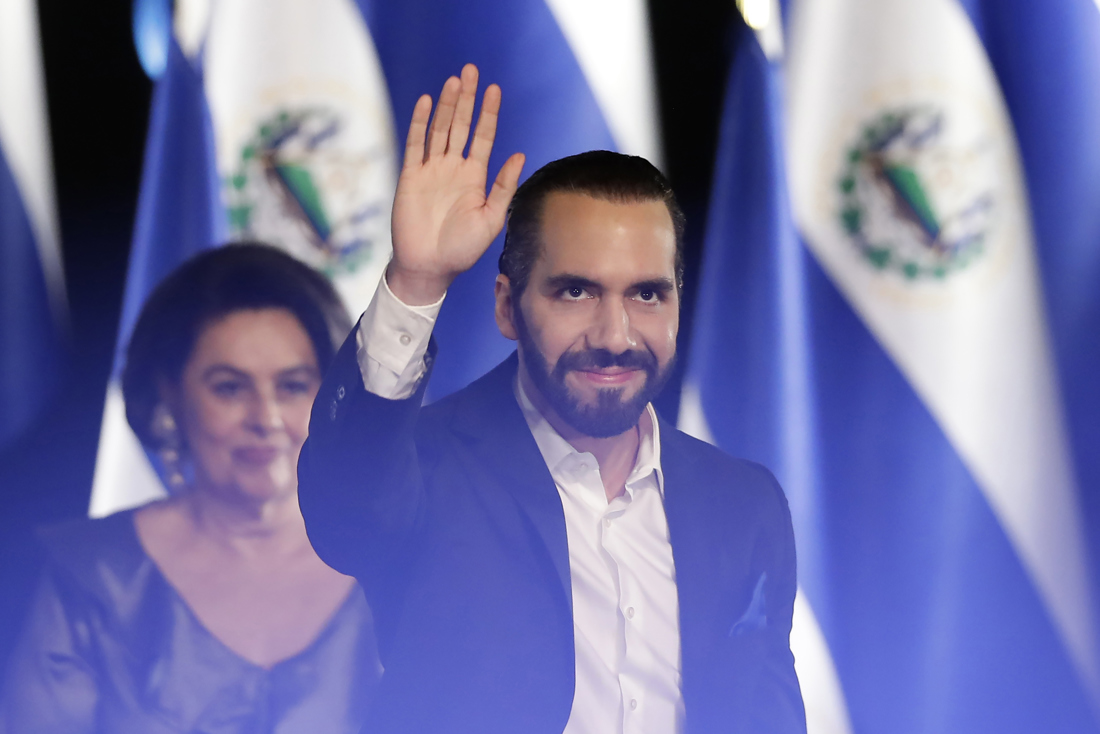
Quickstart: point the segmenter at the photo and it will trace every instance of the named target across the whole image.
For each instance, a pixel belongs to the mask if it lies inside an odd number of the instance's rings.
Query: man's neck
[[[521,360],[519,368],[519,379],[525,394],[534,406],[556,432],[578,452],[592,454],[598,463],[608,502],[624,494],[626,481],[635,467],[640,441],[640,432],[638,423],[622,433],[611,437],[593,437],[578,431],[561,418],[548,402],[532,381]],[[642,420],[648,416],[643,413]]]

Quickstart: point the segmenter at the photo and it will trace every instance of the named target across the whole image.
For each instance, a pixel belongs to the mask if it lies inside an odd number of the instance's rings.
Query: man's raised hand
[[[494,142],[501,95],[495,83],[486,88],[468,156],[463,155],[470,133],[477,88],[478,70],[470,63],[462,69],[461,78],[451,77],[444,84],[430,129],[428,125],[433,102],[428,94],[421,97],[414,108],[406,145],[404,165],[399,179],[392,216],[393,258],[387,270],[387,281],[394,294],[407,305],[425,305],[439,300],[456,276],[472,267],[503,227],[508,205],[515,191],[525,157],[517,152],[504,163],[487,197],[486,190],[489,157]]]

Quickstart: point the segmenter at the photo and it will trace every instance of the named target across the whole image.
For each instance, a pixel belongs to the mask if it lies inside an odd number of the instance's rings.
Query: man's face
[[[511,301],[507,278],[498,278],[498,323],[506,336],[518,340],[522,368],[546,405],[572,428],[587,436],[606,437],[621,434],[636,424],[644,407],[663,387],[674,361],[680,302],[675,284],[675,232],[666,205],[660,201],[617,203],[573,193],[553,193],[546,200],[541,222],[541,252],[518,304]]]

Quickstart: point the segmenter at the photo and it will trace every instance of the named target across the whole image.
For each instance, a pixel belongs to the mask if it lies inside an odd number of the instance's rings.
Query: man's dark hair
[[[518,299],[527,286],[530,273],[541,252],[540,231],[542,214],[548,195],[559,192],[575,193],[618,203],[658,201],[664,203],[670,214],[675,234],[675,277],[678,290],[682,288],[684,216],[668,181],[660,171],[644,158],[600,150],[582,153],[550,162],[533,173],[517,190],[509,207],[504,245],[499,261],[499,271],[509,278],[513,297]]]
[[[143,444],[156,450],[160,442],[151,429],[153,412],[160,399],[160,383],[177,384],[202,330],[214,321],[237,311],[273,308],[289,310],[298,320],[311,341],[320,370],[323,374],[352,327],[348,314],[326,276],[274,247],[254,242],[221,246],[197,255],[173,271],[156,287],[142,308],[129,341],[121,383],[128,421]]]

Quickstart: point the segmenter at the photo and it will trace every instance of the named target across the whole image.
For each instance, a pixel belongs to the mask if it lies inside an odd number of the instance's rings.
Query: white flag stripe
[[[807,734],[852,734],[852,728],[841,684],[827,643],[808,600],[800,587],[796,596],[790,645],[795,658],[795,667],[801,686],[807,721]]]
[[[56,323],[67,327],[67,310],[53,180],[43,71],[35,0],[3,0],[0,4],[0,148],[18,187],[31,224],[45,276]]]
[[[389,219],[397,173],[392,112],[381,66],[364,20],[352,0],[225,0],[215,4],[205,47],[205,86],[214,126],[219,174],[229,179],[240,164],[242,152],[264,122],[282,112],[319,111],[332,114],[338,126],[339,145],[313,159],[315,182],[326,194],[337,188],[350,197],[349,208],[373,197],[377,211],[370,233],[374,239],[370,260],[357,269],[333,273],[333,281],[349,310],[356,316],[366,309],[390,256]],[[309,235],[303,235],[300,218],[288,216],[283,203],[264,221],[258,213],[249,235],[271,242],[316,267],[326,267]],[[332,218],[352,213],[329,211]],[[329,197],[330,209],[337,197]]]
[[[812,252],[921,397],[973,475],[1037,587],[1079,671],[1094,696],[1100,696],[1100,686],[1083,531],[1046,329],[1023,180],[1012,128],[991,67],[964,11],[952,0],[822,0],[802,4],[794,25],[790,56],[789,145],[795,215]],[[965,165],[941,168],[943,187],[959,186],[969,176],[987,187],[994,207],[982,254],[963,270],[921,281],[871,267],[841,226],[837,189],[843,158],[871,114],[901,109],[936,108],[946,121],[942,134]]]
[[[119,511],[139,506],[167,496],[164,487],[148,459],[140,443],[127,422],[121,388],[113,382],[108,388],[97,452],[92,494],[89,509],[89,516],[93,518],[105,517]]]
[[[621,152],[642,156],[660,167],[662,160],[656,104],[655,80],[646,4],[640,0],[609,0],[605,2],[593,2],[589,0],[546,0],[581,67]]]

